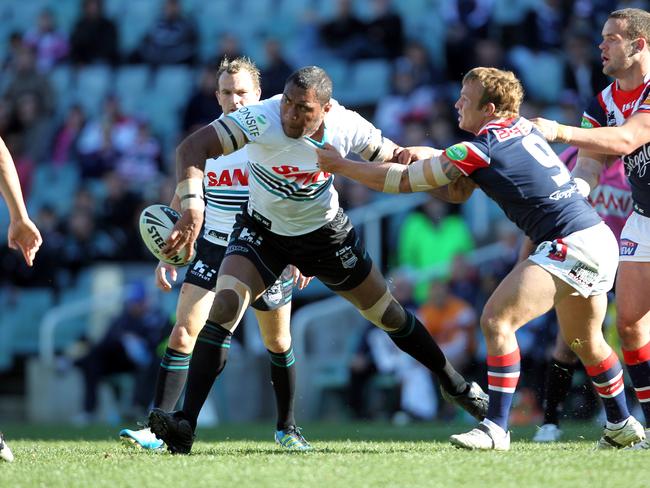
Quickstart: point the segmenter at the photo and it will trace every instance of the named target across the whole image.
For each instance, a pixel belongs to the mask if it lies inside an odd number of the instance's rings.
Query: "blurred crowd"
[[[174,148],[185,135],[220,115],[215,98],[215,67],[224,56],[248,55],[261,66],[263,98],[281,92],[287,75],[304,64],[346,65],[362,60],[379,60],[388,72],[387,92],[373,103],[352,105],[400,145],[445,147],[463,137],[457,127],[454,105],[463,74],[478,65],[512,69],[524,83],[527,98],[521,112],[525,116],[544,115],[573,124],[578,121],[585,102],[608,82],[601,72],[599,55],[600,27],[609,11],[624,7],[649,8],[645,0],[297,0],[268,0],[262,3],[271,11],[289,12],[292,31],[282,36],[281,26],[252,33],[238,28],[247,24],[234,17],[254,14],[256,0],[223,3],[239,8],[231,17],[200,19],[200,2],[176,0],[150,1],[155,18],[129,50],[121,39],[128,27],[118,15],[108,14],[109,0],[79,0],[74,21],[65,29],[59,27],[57,2],[37,13],[26,30],[9,32],[0,66],[0,133],[14,156],[29,207],[45,241],[33,269],[19,265],[19,259],[4,247],[0,249],[0,282],[19,287],[68,287],[81,270],[95,263],[152,260],[140,242],[136,219],[145,204],[170,201],[174,186]],[[385,235],[388,257],[384,270],[399,268],[409,277],[405,298],[461,370],[482,365],[477,320],[484,301],[517,259],[519,233],[504,223],[493,226],[487,235],[473,235],[461,208],[433,201],[391,223],[399,232]],[[191,89],[171,115],[171,124],[158,121],[159,112],[124,109],[126,90],[117,90],[116,75],[129,66],[146,71],[146,83],[154,83],[166,67],[183,67],[192,77]],[[87,68],[105,70],[109,84],[101,100],[85,100],[86,93],[65,94],[55,87],[56,73],[68,72],[71,92]],[[542,359],[554,333],[553,317],[522,331],[521,348],[532,367]],[[357,394],[366,378],[383,369],[380,361],[372,359],[372,339],[364,334],[350,369]],[[382,197],[340,177],[337,181],[344,209],[357,207]],[[477,247],[497,240],[503,244],[503,257],[478,268],[465,257]],[[205,22],[228,25],[232,19],[233,30],[222,26],[216,39],[205,39]],[[347,100],[345,79],[333,71],[335,97]],[[436,280],[411,278],[414,271],[426,271],[437,268]],[[349,399],[359,417],[368,415],[360,396]],[[71,178],[77,183],[68,187],[54,184],[56,179]]]

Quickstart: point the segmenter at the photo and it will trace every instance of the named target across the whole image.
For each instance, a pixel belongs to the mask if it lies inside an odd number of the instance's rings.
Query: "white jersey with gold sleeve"
[[[248,159],[247,148],[245,147],[228,155],[206,160],[204,175],[204,190],[206,199],[204,238],[215,244],[227,246],[237,213],[241,212],[241,207],[248,199],[249,194],[248,187]]]
[[[384,141],[380,131],[358,114],[345,108],[332,99],[332,109],[325,115],[325,131],[322,143],[307,137],[295,139],[286,136],[282,128],[280,114],[281,94],[253,105],[249,105],[225,116],[237,124],[229,124],[231,130],[241,130],[247,141],[249,164],[249,196],[248,211],[251,216],[274,233],[289,236],[306,234],[321,227],[333,219],[339,207],[338,195],[333,185],[334,176],[318,169],[315,148],[326,142],[332,145],[343,157],[351,152],[362,154],[369,160],[373,160],[379,153]]]

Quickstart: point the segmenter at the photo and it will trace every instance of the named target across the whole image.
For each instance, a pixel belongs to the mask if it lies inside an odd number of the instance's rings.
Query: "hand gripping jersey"
[[[227,246],[237,213],[241,212],[242,206],[248,199],[248,171],[247,166],[248,160],[247,149],[243,148],[226,156],[207,160],[204,173],[204,188],[206,204],[205,217],[204,238],[213,243],[223,246]]]
[[[286,136],[282,128],[280,114],[281,95],[250,105],[224,116],[237,124],[225,124],[223,119],[218,119],[212,123],[216,131],[223,130],[232,141],[232,147],[238,147],[242,134],[248,143],[249,191],[248,213],[267,229],[277,234],[288,236],[302,235],[318,229],[332,220],[339,209],[338,195],[333,185],[333,175],[321,171],[317,166],[316,148],[327,142],[334,146],[342,156],[350,152],[369,155],[366,159],[373,160],[376,154],[368,154],[368,148],[381,147],[383,139],[380,131],[355,112],[346,109],[333,100],[331,109],[325,116],[325,132],[322,144],[307,137],[293,139]]]
[[[599,215],[612,231],[619,241],[621,233],[626,221],[632,211],[632,200],[630,186],[626,176],[622,159],[617,159],[612,164],[604,168],[600,176],[598,186],[592,189],[588,199]],[[570,147],[561,153],[559,157],[566,165],[572,171],[577,161],[578,148]]]
[[[620,90],[617,82],[613,82],[594,99],[588,109],[584,112],[582,120],[582,127],[587,128],[595,127],[620,126],[632,115],[638,112],[645,112],[650,113],[650,74],[648,74],[642,84],[634,90],[628,91]],[[625,172],[629,179],[632,192],[634,211],[649,218],[650,216],[650,144],[645,144],[634,151],[630,154],[622,156],[625,167]]]
[[[457,144],[446,149],[445,154],[464,174],[470,176],[475,183],[502,208],[506,215],[536,243],[557,239],[598,224],[601,220],[595,211],[579,193],[569,171],[552,150],[539,131],[524,117],[494,120],[484,126],[474,140]]]

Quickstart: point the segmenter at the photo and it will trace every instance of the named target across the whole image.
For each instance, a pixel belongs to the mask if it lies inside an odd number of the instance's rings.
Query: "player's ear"
[[[496,110],[496,107],[494,103],[490,102],[489,102],[485,104],[484,109],[487,115],[491,116],[495,114]]]
[[[327,103],[323,105],[323,112],[327,113],[330,110],[332,105],[331,102],[327,102]]]

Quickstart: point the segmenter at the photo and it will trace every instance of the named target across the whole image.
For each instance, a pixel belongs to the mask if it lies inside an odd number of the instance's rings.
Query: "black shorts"
[[[186,273],[184,283],[191,284],[210,291],[214,291],[220,266],[226,251],[226,247],[211,242],[201,237],[197,242],[197,252]],[[293,280],[290,271],[286,269],[270,286],[261,297],[252,304],[253,308],[260,311],[276,310],[290,301],[292,297]]]
[[[258,220],[250,216],[245,210],[236,216],[236,221],[226,253],[244,256],[252,261],[267,285],[272,284],[289,264],[293,264],[306,276],[315,276],[332,291],[347,291],[359,286],[369,274],[372,266],[372,261],[361,242],[347,215],[340,208],[334,219],[319,229],[300,236],[282,236],[269,231],[265,226],[263,216]]]

